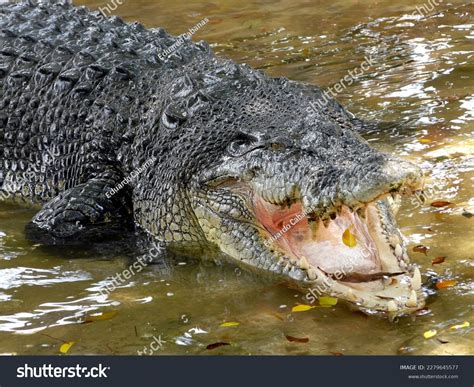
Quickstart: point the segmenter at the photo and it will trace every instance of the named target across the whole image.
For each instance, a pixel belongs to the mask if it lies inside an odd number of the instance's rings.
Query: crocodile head
[[[400,315],[415,311],[424,305],[419,269],[410,263],[406,245],[394,218],[394,208],[400,195],[417,191],[423,175],[417,166],[374,149],[356,131],[350,114],[334,101],[323,103],[320,88],[289,81],[255,75],[253,79],[220,86],[221,94],[200,113],[196,112],[188,124],[193,137],[200,139],[196,145],[188,145],[186,152],[196,160],[188,162],[186,174],[192,176],[188,185],[188,194],[193,212],[205,239],[241,267],[286,279],[307,292],[307,300],[311,302],[319,295],[329,295],[348,302],[369,313],[385,313]],[[198,130],[190,128],[200,122],[202,126]]]

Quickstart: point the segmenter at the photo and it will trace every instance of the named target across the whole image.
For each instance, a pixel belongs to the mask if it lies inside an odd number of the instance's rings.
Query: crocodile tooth
[[[418,267],[415,267],[411,284],[412,284],[412,289],[417,290],[421,288],[421,275],[420,271]]]
[[[415,290],[412,290],[409,298],[406,303],[406,306],[409,307],[416,307],[417,305],[417,295]]]
[[[395,247],[395,255],[399,258],[401,258],[403,256],[403,252],[402,248],[400,244],[397,244]]]
[[[398,309],[397,305],[394,300],[387,302],[387,308],[389,312],[396,312]]]
[[[314,269],[313,268],[309,268],[307,271],[307,275],[310,280],[315,280],[317,277],[317,275]]]
[[[389,242],[392,247],[396,247],[397,244],[400,244],[400,239],[397,234],[396,236],[395,234],[389,237]]]
[[[347,299],[350,301],[357,302],[357,296],[353,293],[352,289],[349,289],[347,293]]]
[[[307,257],[302,256],[300,259],[299,263],[299,267],[304,270],[310,269],[308,268],[310,267],[308,262],[306,258]]]

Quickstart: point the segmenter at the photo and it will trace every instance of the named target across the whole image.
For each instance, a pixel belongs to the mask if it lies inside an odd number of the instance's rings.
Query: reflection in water
[[[228,341],[231,345],[214,349],[212,353],[239,354],[386,354],[405,353],[410,354],[473,353],[474,299],[473,223],[474,205],[473,192],[474,50],[473,5],[458,1],[443,4],[426,13],[414,14],[417,5],[410,1],[322,1],[236,2],[227,0],[217,2],[140,0],[123,2],[114,12],[129,21],[139,20],[148,26],[163,26],[174,34],[181,34],[206,16],[210,22],[195,34],[194,40],[206,39],[219,54],[264,70],[274,76],[283,76],[328,88],[337,83],[351,70],[359,67],[366,57],[375,57],[375,65],[337,95],[338,100],[359,117],[398,124],[365,135],[373,145],[415,161],[427,172],[427,203],[409,199],[404,201],[398,220],[411,246],[422,245],[429,247],[427,254],[412,252],[412,257],[426,273],[424,280],[431,293],[428,308],[416,317],[403,318],[395,324],[353,313],[344,305],[328,308],[318,308],[302,313],[291,313],[291,307],[302,301],[301,294],[288,288],[224,266],[197,263],[177,264],[171,276],[164,279],[152,265],[107,295],[99,294],[109,279],[128,266],[127,258],[115,254],[110,260],[99,256],[73,260],[66,252],[50,251],[26,243],[22,229],[35,211],[0,204],[0,352],[28,354],[56,354],[62,341],[76,341],[70,353],[133,354],[150,344],[151,338],[161,336],[165,342],[159,353],[206,354],[208,344]],[[456,286],[434,292],[434,283],[440,280],[457,280]],[[433,339],[425,340],[422,332],[436,328],[446,344]],[[284,335],[310,338],[307,344],[289,343]],[[102,0],[82,0],[76,2],[96,8],[105,5]],[[456,205],[443,208],[429,206],[435,200],[451,201]],[[86,317],[99,312],[106,313],[85,325]],[[452,329],[448,327],[469,321],[471,328]],[[436,257],[446,257],[443,264],[431,264]],[[220,324],[228,321],[240,323],[231,327]]]

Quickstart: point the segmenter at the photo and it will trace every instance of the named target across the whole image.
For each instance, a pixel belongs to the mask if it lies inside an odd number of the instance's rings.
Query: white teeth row
[[[395,247],[395,254],[398,259],[399,257],[399,259],[403,257],[403,252],[402,248],[400,244],[397,244]]]
[[[395,234],[389,237],[389,242],[391,246],[395,247],[401,243],[400,239],[397,234],[396,236]]]
[[[412,290],[410,294],[410,296],[407,300],[405,304],[408,307],[412,308],[417,307],[418,303],[416,291]],[[387,303],[387,308],[388,312],[397,312],[399,309],[399,307],[395,301],[392,300]]]

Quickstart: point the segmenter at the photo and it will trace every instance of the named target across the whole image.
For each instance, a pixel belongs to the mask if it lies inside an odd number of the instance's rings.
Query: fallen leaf
[[[430,329],[432,330],[425,331],[423,334],[424,338],[427,339],[428,339],[436,335],[437,334],[437,330],[435,329]]]
[[[353,225],[351,225],[345,230],[342,236],[342,240],[345,245],[352,248],[356,246],[356,239],[355,235],[351,232],[351,230],[353,227]]]
[[[299,304],[301,305],[297,305],[292,308],[292,312],[302,312],[307,311],[316,307],[314,306],[303,304]]]
[[[442,344],[446,344],[450,342],[444,339],[438,338],[436,340]]]
[[[442,289],[455,286],[457,283],[457,281],[453,280],[447,280],[445,281],[441,281],[437,283],[436,284],[436,288],[441,289]]]
[[[108,320],[114,317],[118,314],[118,311],[109,311],[111,312],[106,312],[98,314],[95,314],[88,316],[85,317],[84,321],[82,321],[82,324],[90,323],[92,322]]]
[[[457,324],[450,327],[450,330],[456,330],[469,327],[470,325],[470,323],[466,321],[461,324]]]
[[[333,306],[337,304],[338,300],[337,298],[326,296],[322,296],[324,297],[319,297],[319,302],[320,306],[325,307],[329,307]]]
[[[272,312],[271,314],[270,312],[270,315],[276,318],[281,321],[285,320],[284,319],[282,316],[277,313]]]
[[[426,138],[422,138],[418,140],[420,141],[419,142],[424,144],[426,143],[430,143],[431,141],[431,140]]]
[[[206,349],[208,350],[212,350],[222,346],[229,346],[230,344],[231,343],[223,342],[218,342],[211,344],[207,345]]]
[[[287,335],[285,335],[286,339],[291,342],[304,343],[305,343],[309,342],[309,338],[299,338]]]
[[[454,205],[454,203],[447,201],[435,201],[431,203],[431,206],[434,207],[439,208],[448,206],[453,205]]]
[[[240,325],[240,323],[238,322],[225,322],[218,325],[221,327],[231,327]]]
[[[474,215],[473,214],[465,210],[464,210],[462,214],[462,216],[463,216],[469,219],[470,218]]]
[[[445,261],[446,257],[444,256],[440,256],[435,258],[432,260],[432,265],[439,264],[443,263]]]
[[[414,246],[413,249],[414,252],[419,252],[424,254],[427,255],[427,250],[428,252],[429,248],[423,245],[416,245],[418,246]]]
[[[60,352],[64,354],[67,354],[70,349],[75,343],[76,342],[64,342],[60,347]]]

